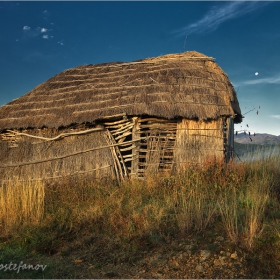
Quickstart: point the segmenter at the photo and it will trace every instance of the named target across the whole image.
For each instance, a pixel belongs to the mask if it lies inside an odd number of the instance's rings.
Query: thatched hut
[[[148,170],[159,172],[180,170],[188,163],[201,163],[209,156],[221,158],[228,162],[233,153],[233,124],[243,121],[235,90],[227,76],[213,59],[197,52],[192,52],[168,55],[126,63],[121,62],[81,66],[66,70],[33,89],[28,93],[0,108],[0,171],[3,175],[11,172],[19,177],[46,178],[55,178],[77,174],[92,174],[96,177],[111,176],[120,180],[128,176],[143,177]]]

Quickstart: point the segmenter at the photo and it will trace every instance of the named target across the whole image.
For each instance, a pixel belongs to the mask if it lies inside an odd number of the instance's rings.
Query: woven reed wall
[[[108,145],[104,137],[104,131],[98,131],[93,133],[82,135],[69,136],[57,141],[48,141],[22,136],[10,136],[8,142],[5,134],[0,134],[0,165],[16,165],[22,163],[38,162],[39,163],[25,165],[16,167],[4,168],[0,168],[0,180],[11,179],[20,180],[33,179],[60,178],[66,176],[71,176],[75,174],[82,174],[91,176],[94,178],[110,177],[115,178],[115,174],[113,164],[110,148],[101,149],[79,154],[79,152],[98,147]],[[25,130],[26,133],[37,136],[50,137],[54,137],[64,132],[69,132],[69,130],[43,129]],[[49,159],[59,158],[60,157],[64,158],[43,162],[39,162]],[[77,153],[76,155],[65,157],[65,156]],[[72,131],[78,131],[81,129],[76,129]]]
[[[220,119],[208,121],[200,121],[183,119],[178,123],[177,127],[176,144],[174,156],[175,169],[183,169],[190,164],[199,163],[203,163],[207,158],[211,157],[215,157],[220,158],[224,157],[224,144],[223,125],[223,121],[220,117]]]

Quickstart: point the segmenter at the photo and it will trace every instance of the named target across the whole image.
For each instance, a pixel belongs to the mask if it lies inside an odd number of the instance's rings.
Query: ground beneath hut
[[[130,257],[125,256],[124,252],[104,252],[96,251],[92,248],[82,252],[78,255],[76,260],[71,260],[75,267],[74,278],[116,278],[135,279],[140,278],[144,279],[153,278],[163,278],[167,279],[182,278],[190,278],[194,279],[207,278],[250,278],[252,277],[243,254],[230,247],[230,243],[223,239],[223,237],[217,236],[216,242],[212,244],[200,244],[200,240],[196,238],[186,240],[177,240],[167,244],[163,244],[141,252],[132,252]],[[96,255],[92,261],[88,258],[90,254]],[[57,259],[62,259],[62,256],[56,256]]]
[[[170,279],[187,278],[197,279],[206,278],[210,279],[217,278],[223,279],[234,278],[238,279],[261,278],[277,278],[276,274],[266,275],[262,275],[256,268],[251,266],[248,260],[249,255],[236,247],[226,238],[217,234],[211,235],[200,236],[188,236],[163,241],[157,236],[151,237],[149,242],[145,239],[136,241],[132,243],[128,241],[126,249],[123,247],[123,243],[118,245],[118,242],[108,242],[108,240],[102,240],[87,236],[73,242],[66,244],[56,252],[52,252],[52,255],[47,256],[33,251],[23,259],[25,263],[47,265],[47,269],[43,272],[38,271],[34,275],[30,272],[22,272],[18,274],[8,271],[1,275],[5,278],[58,278],[62,279],[69,278],[83,279],[87,278],[96,279],[101,278],[144,279],[153,278]]]

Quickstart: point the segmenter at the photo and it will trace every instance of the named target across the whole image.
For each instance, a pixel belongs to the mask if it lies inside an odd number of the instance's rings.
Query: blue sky
[[[167,54],[194,50],[215,58],[217,62],[228,75],[236,90],[242,112],[246,117],[241,125],[236,125],[236,130],[246,129],[253,132],[280,135],[280,2],[229,1],[205,2],[182,1],[176,2],[93,2],[21,2],[0,2],[0,106],[26,93],[41,83],[64,70],[81,65],[117,61],[130,61]]]

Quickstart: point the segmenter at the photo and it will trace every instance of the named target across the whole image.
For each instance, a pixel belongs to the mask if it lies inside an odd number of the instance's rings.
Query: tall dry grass
[[[162,177],[152,173],[144,180],[128,180],[119,185],[113,181],[105,180],[97,182],[88,177],[71,177],[58,181],[44,184],[35,181],[19,182],[10,181],[1,185],[0,194],[0,215],[3,232],[7,234],[13,234],[13,230],[22,228],[29,223],[39,230],[38,235],[48,232],[48,236],[43,237],[63,240],[72,239],[83,234],[104,235],[122,238],[134,238],[152,235],[163,236],[190,233],[202,233],[207,229],[214,229],[218,225],[224,229],[224,233],[235,243],[249,248],[253,247],[255,239],[261,236],[265,223],[267,207],[273,199],[276,204],[273,190],[279,182],[279,158],[272,161],[266,161],[238,164],[231,162],[226,165],[213,159],[198,167],[189,166],[186,171],[174,176]],[[52,240],[47,244],[53,244]]]
[[[39,181],[23,181],[10,180],[6,181],[3,181],[0,186],[0,214],[1,228],[2,234],[8,234],[20,228],[21,226],[33,224],[38,224],[42,220],[44,212],[44,207],[45,187],[43,183]]]

